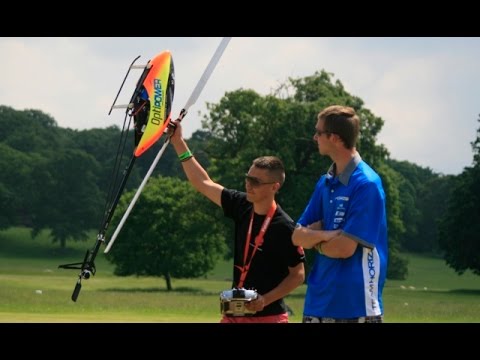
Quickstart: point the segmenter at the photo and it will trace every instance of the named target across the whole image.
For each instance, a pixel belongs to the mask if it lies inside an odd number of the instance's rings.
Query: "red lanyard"
[[[255,239],[255,245],[248,264],[247,263],[250,241],[252,233],[253,220],[254,216],[254,209],[252,209],[251,217],[246,240],[245,246],[243,263],[244,265],[243,267],[236,265],[235,266],[240,269],[241,273],[240,280],[238,284],[238,288],[242,288],[244,284],[247,274],[256,251],[263,243],[263,239],[266,231],[272,219],[277,207],[276,202],[273,203],[266,216],[259,232]]]

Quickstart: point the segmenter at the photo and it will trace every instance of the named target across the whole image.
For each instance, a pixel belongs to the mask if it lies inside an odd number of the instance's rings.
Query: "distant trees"
[[[61,151],[52,153],[48,159],[36,163],[32,173],[33,186],[36,190],[31,196],[32,218],[32,233],[34,237],[43,229],[47,228],[51,229],[51,235],[54,242],[59,242],[61,248],[65,248],[68,239],[82,240],[86,239],[88,230],[97,227],[99,222],[99,217],[103,208],[103,199],[96,183],[96,175],[99,166],[93,157],[79,150],[65,149]]]
[[[112,177],[113,167],[119,145],[120,129],[114,126],[104,129],[76,130],[60,128],[52,117],[38,110],[28,110],[18,111],[6,106],[0,106],[0,204],[0,229],[12,226],[25,226],[31,228],[34,237],[44,228],[51,229],[52,240],[62,247],[66,246],[68,240],[87,240],[86,231],[98,228],[107,195],[107,187]],[[152,161],[160,144],[156,144],[152,149],[139,159],[128,180],[126,189],[137,188]],[[133,152],[133,141],[127,142],[125,159],[129,160]],[[177,158],[168,150],[163,157],[171,166],[172,160]],[[168,168],[159,167],[156,173],[164,171],[168,172]],[[133,139],[133,134],[128,134]]]
[[[59,134],[55,120],[48,115],[36,110],[17,111],[7,106],[0,106],[0,224],[0,228],[22,225],[27,226],[32,226],[32,216],[34,212],[31,207],[31,197],[36,191],[33,186],[32,174],[35,164],[42,161],[49,154],[49,150],[64,140]]]
[[[411,252],[419,252],[440,255],[441,251],[438,242],[438,222],[441,216],[445,213],[447,204],[451,195],[454,176],[435,174],[430,168],[423,168],[413,163],[406,161],[398,161],[390,159],[386,161],[388,165],[401,176],[396,180],[399,192],[400,208],[401,213],[400,216],[404,225],[404,229],[401,234],[397,234],[402,249]]]
[[[401,181],[401,175],[393,170],[393,169],[382,163],[376,169],[381,176],[386,198],[387,223],[388,231],[388,241],[389,253],[387,273],[387,278],[392,279],[406,279],[408,272],[408,261],[401,256],[400,255],[401,244],[400,242],[401,238],[405,231],[405,226],[401,216],[401,194],[397,184]]]

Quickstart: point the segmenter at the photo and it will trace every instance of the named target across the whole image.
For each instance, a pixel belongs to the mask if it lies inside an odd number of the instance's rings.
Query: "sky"
[[[322,69],[334,75],[333,80],[340,80],[349,94],[362,98],[365,107],[385,121],[377,141],[385,145],[393,159],[409,161],[439,173],[457,175],[467,166],[472,164],[473,155],[470,143],[475,140],[480,110],[480,38],[409,38],[287,37],[264,38],[233,37],[195,104],[191,106],[183,122],[184,134],[186,138],[201,127],[201,115],[206,113],[206,102],[217,104],[225,92],[251,88],[263,96],[269,94],[290,77],[296,78],[309,76]],[[0,105],[9,106],[17,110],[36,109],[51,115],[60,127],[78,129],[104,128],[114,124],[123,126],[124,110],[114,110],[109,117],[108,112],[128,68],[135,57],[141,56],[136,64],[144,64],[163,50],[170,50],[174,61],[176,82],[172,113],[172,118],[176,118],[191,94],[221,40],[219,37],[163,38],[159,37],[69,38],[16,38],[2,37],[0,41]],[[117,103],[124,104],[129,100],[141,70],[132,70]],[[312,135],[316,120],[312,119]]]

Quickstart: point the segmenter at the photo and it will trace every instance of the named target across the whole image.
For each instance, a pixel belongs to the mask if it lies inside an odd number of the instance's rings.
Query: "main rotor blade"
[[[231,37],[224,37],[220,43],[210,61],[200,79],[189,98],[186,103],[183,109],[187,112],[191,105],[195,104],[210,76],[213,72],[224,51],[231,39]]]

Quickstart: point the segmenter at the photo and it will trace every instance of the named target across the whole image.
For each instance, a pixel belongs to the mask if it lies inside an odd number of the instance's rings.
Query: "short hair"
[[[255,159],[252,165],[260,169],[266,169],[271,176],[272,176],[275,181],[279,182],[282,187],[285,180],[285,169],[282,161],[278,157],[272,156],[263,156]]]
[[[354,109],[346,106],[333,105],[322,110],[318,115],[317,120],[324,120],[324,131],[338,135],[342,140],[347,149],[351,149],[355,146],[359,136],[360,120]]]

